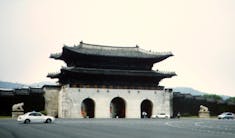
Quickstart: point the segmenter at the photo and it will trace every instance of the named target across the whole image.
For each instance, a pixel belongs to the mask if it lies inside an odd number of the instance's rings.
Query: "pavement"
[[[53,123],[49,124],[39,123],[25,124],[19,123],[15,120],[11,119],[0,119],[0,138],[54,138],[95,138],[235,138],[235,120],[228,120],[206,119],[58,119]]]

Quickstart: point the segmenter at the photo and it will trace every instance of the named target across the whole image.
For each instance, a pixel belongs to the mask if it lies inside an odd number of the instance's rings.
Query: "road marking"
[[[233,135],[234,136],[235,134],[233,129],[230,129],[226,127],[224,129],[223,126],[218,126],[212,125],[214,126],[209,126],[203,122],[199,121],[201,122],[194,122],[193,124],[193,122],[187,126],[186,122],[174,121],[170,122],[166,122],[165,125],[176,128],[184,129],[188,129],[193,131],[205,133],[214,134],[219,135],[217,134],[223,135],[225,134],[229,135]],[[229,132],[225,130],[229,130],[234,132]]]

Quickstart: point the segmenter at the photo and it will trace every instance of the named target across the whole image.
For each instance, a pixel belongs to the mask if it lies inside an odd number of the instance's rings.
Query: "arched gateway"
[[[111,118],[125,118],[126,116],[126,106],[125,102],[122,98],[118,97],[117,97],[113,99],[112,100],[110,104],[110,114]]]
[[[83,118],[94,118],[95,116],[95,104],[93,100],[89,98],[85,98],[87,99],[84,99],[81,105],[81,114]]]
[[[153,105],[151,101],[147,99],[146,99],[142,101],[140,109],[141,109],[141,113],[140,111],[141,115],[141,118],[151,118],[152,114],[152,111]]]
[[[66,63],[67,67],[62,67],[59,73],[52,73],[48,74],[48,77],[53,78],[57,78],[62,90],[58,90],[61,96],[59,100],[58,109],[59,117],[74,117],[81,118],[79,117],[90,118],[94,117],[103,118],[109,117],[114,118],[135,118],[139,117],[139,112],[146,111],[148,119],[151,116],[153,104],[157,103],[163,99],[168,99],[159,105],[158,112],[166,111],[170,114],[170,94],[164,94],[167,93],[163,86],[159,86],[159,82],[163,79],[172,77],[176,75],[174,72],[163,72],[156,70],[152,70],[153,64],[160,62],[174,55],[170,52],[154,52],[142,49],[138,46],[132,47],[120,47],[106,46],[94,44],[89,44],[82,42],[79,44],[71,47],[65,45],[62,49],[62,53],[51,54],[51,58],[62,60]],[[153,101],[146,100],[142,101],[138,101],[149,97],[156,99]],[[67,99],[71,99],[72,103],[68,105],[65,104]],[[80,97],[93,97],[93,100],[89,98],[84,100]],[[82,115],[78,114],[80,109],[81,107]],[[72,114],[63,114],[68,112]],[[121,96],[121,98],[116,96]]]

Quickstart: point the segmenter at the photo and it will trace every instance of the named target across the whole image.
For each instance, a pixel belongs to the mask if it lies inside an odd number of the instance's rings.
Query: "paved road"
[[[50,124],[22,124],[18,123],[14,120],[4,119],[0,121],[0,138],[41,138],[39,137],[48,138],[112,138],[235,138],[235,120],[219,120],[213,119],[209,120],[205,119],[182,119],[178,120],[172,119],[167,120],[151,119],[57,119],[54,123]]]

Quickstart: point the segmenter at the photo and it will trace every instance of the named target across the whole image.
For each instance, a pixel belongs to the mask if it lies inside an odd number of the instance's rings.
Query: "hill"
[[[0,81],[0,88],[9,89],[13,89],[27,87],[35,87],[40,88],[45,85],[54,85],[57,83],[49,82],[44,81],[46,82],[41,82],[35,83],[28,85],[20,83],[16,83],[10,82]]]
[[[179,92],[184,94],[188,93],[194,96],[201,96],[207,94],[211,94],[209,93],[208,93],[197,90],[194,89],[189,87],[175,87],[174,89],[173,87],[173,92]],[[231,96],[222,95],[218,95],[221,96],[224,100],[229,98]]]
[[[172,91],[177,92],[183,93],[187,94],[185,93],[190,93],[190,94],[195,96],[198,95],[204,95],[209,93],[198,91],[200,90],[196,90],[192,88],[188,87],[176,87],[172,89],[174,90]]]
[[[26,86],[27,88],[27,85],[19,83],[15,83],[9,82],[0,81],[0,88],[12,89],[25,87]]]
[[[41,82],[30,84],[30,87],[35,87],[40,88],[44,86],[45,85],[56,85],[56,83],[52,82],[44,81],[42,82]]]

